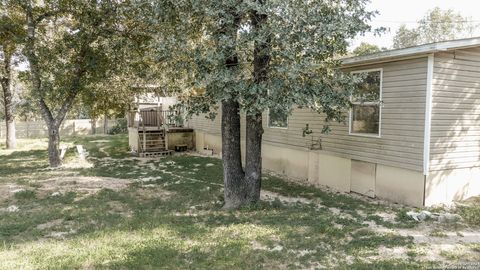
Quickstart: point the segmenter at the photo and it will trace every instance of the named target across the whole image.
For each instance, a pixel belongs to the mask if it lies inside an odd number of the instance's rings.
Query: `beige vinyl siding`
[[[431,171],[480,166],[480,48],[473,48],[439,53],[435,53],[433,80],[432,103],[431,138],[430,167]]]
[[[209,119],[205,117],[206,116],[202,114],[197,116],[193,116],[192,118],[187,121],[187,126],[194,129],[207,132],[214,135],[221,135],[221,112],[219,109],[214,120]]]
[[[288,128],[284,129],[267,127],[267,113],[264,114],[264,131],[263,142],[287,147],[300,148],[305,150],[309,148],[312,135],[315,140],[321,139],[322,150],[338,156],[418,171],[423,171],[423,149],[427,69],[427,56],[422,58],[412,59],[353,68],[347,71],[383,68],[383,81],[382,98],[384,103],[381,114],[381,137],[377,138],[349,135],[348,123],[330,123],[332,131],[327,135],[322,135],[321,131],[324,124],[324,117],[308,109],[294,109],[288,120]],[[196,118],[191,121],[191,126],[207,132],[219,134],[220,130],[219,117],[213,122],[206,122],[202,119]],[[308,124],[313,133],[302,138],[302,130]],[[245,131],[242,127],[242,137]]]

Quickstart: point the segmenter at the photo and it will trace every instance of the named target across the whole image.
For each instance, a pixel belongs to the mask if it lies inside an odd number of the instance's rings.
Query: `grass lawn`
[[[480,200],[474,200],[452,210],[462,215],[464,220],[448,223],[441,223],[431,220],[419,223],[411,220],[404,214],[411,209],[341,194],[335,194],[283,180],[271,175],[264,175],[262,202],[255,206],[237,211],[222,211],[222,172],[220,159],[188,155],[183,155],[154,159],[142,159],[129,156],[127,137],[123,135],[109,136],[91,136],[63,139],[69,145],[82,144],[89,153],[87,161],[80,163],[71,147],[67,154],[65,165],[60,169],[50,170],[47,165],[46,140],[20,140],[18,151],[0,150],[0,269],[258,269],[422,269],[452,263],[459,265],[477,265],[480,269]],[[442,212],[446,210],[438,208],[432,211]]]

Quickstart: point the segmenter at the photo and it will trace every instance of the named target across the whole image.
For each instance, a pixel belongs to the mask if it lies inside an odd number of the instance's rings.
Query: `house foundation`
[[[458,200],[462,200],[474,196],[480,195],[480,167],[474,167],[472,168],[465,168],[437,171],[433,171],[426,177],[425,190],[425,206],[430,206],[442,203],[446,203]]]
[[[325,186],[343,192],[354,192],[367,196],[380,198],[412,206],[420,207],[424,205],[424,194],[425,178],[422,172],[388,166],[380,164],[354,160],[336,155],[327,151],[317,150],[308,150],[280,145],[274,143],[264,142],[262,146],[262,166],[264,170],[272,171],[278,173],[302,183],[307,183],[320,187]],[[215,154],[221,155],[221,136],[195,130],[195,143],[196,149],[210,149]],[[242,153],[244,153],[244,141],[242,141]]]

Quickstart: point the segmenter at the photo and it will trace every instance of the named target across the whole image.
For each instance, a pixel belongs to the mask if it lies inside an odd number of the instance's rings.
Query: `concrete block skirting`
[[[202,149],[206,149],[213,150],[213,154],[217,155],[221,155],[222,151],[222,147],[221,136],[197,131],[195,131],[195,148],[198,150]]]
[[[309,182],[315,185],[323,186],[327,186],[336,190],[344,192],[350,192],[350,188],[351,184],[350,179],[351,164],[351,160],[344,158],[330,155],[321,151],[311,151],[308,156],[312,159],[309,163],[313,168],[309,169],[311,178],[310,177]]]
[[[480,195],[480,167],[474,167],[472,168],[465,168],[437,171],[433,171],[426,177],[425,190],[425,205],[430,206],[441,203],[448,203],[457,200],[462,200],[474,196]]]
[[[318,150],[306,150],[276,143],[264,142],[262,148],[263,168],[303,182],[307,181],[312,185],[328,187],[343,192],[349,192],[353,191],[371,197],[377,197],[390,201],[418,207],[427,206],[442,203],[448,203],[454,200],[463,199],[480,194],[480,168],[463,169],[434,172],[425,178],[423,172],[349,159],[351,158],[337,156],[329,152]],[[221,154],[221,136],[210,134],[196,130],[196,149],[203,149],[208,146],[216,154]],[[244,141],[242,141],[242,153],[244,154]]]
[[[399,168],[377,164],[376,181],[376,196],[383,199],[412,206],[420,207],[423,206],[424,186],[424,177],[423,172],[416,171]]]
[[[308,179],[309,167],[309,153],[305,151],[279,146],[281,145],[264,143],[262,145],[262,167],[267,170],[273,171],[287,176],[294,179],[302,180],[304,181]]]

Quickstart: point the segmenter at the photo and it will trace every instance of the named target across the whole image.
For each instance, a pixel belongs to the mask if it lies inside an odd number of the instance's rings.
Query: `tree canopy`
[[[246,1],[231,0],[220,3],[216,1],[187,1],[177,5],[177,9],[181,11],[171,36],[161,40],[156,47],[158,55],[165,57],[164,71],[168,73],[166,84],[178,92],[190,114],[215,112],[218,102],[232,97],[239,102],[243,111],[247,113],[254,113],[275,107],[287,112],[294,106],[310,107],[320,112],[324,112],[331,119],[341,117],[340,108],[347,105],[346,92],[338,89],[350,89],[345,85],[351,80],[338,70],[339,62],[336,56],[347,54],[348,40],[371,29],[367,22],[376,14],[365,10],[368,1],[317,1],[313,3],[301,0],[289,1],[284,0],[272,1]],[[254,42],[269,39],[269,77],[259,85],[253,81]],[[239,63],[237,70],[230,70],[224,64],[231,46],[235,47]],[[256,31],[252,27],[251,14],[253,10],[268,16],[265,25]],[[240,21],[235,41],[229,38],[221,30],[222,25],[232,25],[235,18]],[[234,9],[231,13],[238,14],[238,19],[228,13],[230,9]]]
[[[355,48],[352,52],[355,56],[359,56],[366,55],[379,52],[383,50],[384,49],[382,49],[376,45],[367,43],[366,42],[362,42],[359,46]]]
[[[397,49],[416,45],[463,38],[471,37],[475,28],[479,25],[472,23],[470,18],[465,17],[451,9],[445,10],[436,7],[425,15],[422,19],[418,21],[418,26],[414,28],[409,28],[405,25],[402,25],[397,31],[394,37],[393,43],[393,47]]]
[[[94,1],[82,0],[68,1],[47,0],[43,1],[10,1],[20,9],[25,19],[25,28],[27,32],[24,53],[29,65],[28,70],[32,98],[36,101],[40,112],[48,127],[49,133],[49,158],[51,167],[60,165],[58,146],[59,140],[58,129],[67,114],[77,100],[79,95],[83,97],[84,104],[90,106],[93,112],[104,104],[123,104],[127,87],[115,87],[114,82],[121,80],[125,81],[135,77],[134,66],[136,59],[135,55],[141,55],[142,44],[149,37],[144,33],[143,10],[142,2],[132,1]],[[127,81],[124,85],[128,86]]]

